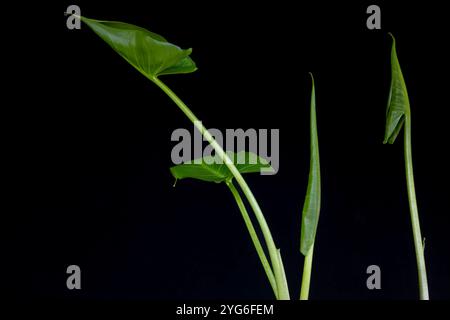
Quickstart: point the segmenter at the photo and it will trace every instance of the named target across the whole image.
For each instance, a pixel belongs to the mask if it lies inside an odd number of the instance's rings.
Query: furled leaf
[[[189,56],[193,50],[189,49],[184,50],[175,45],[170,43],[161,36],[145,29],[134,25],[120,22],[95,20],[81,17],[81,20],[87,25],[101,38],[107,43],[119,54],[139,71],[148,78],[152,80],[160,75],[185,73],[189,73],[196,70],[196,65]]]
[[[385,143],[393,144],[403,125],[406,116],[409,116],[410,108],[408,95],[405,82],[402,73],[397,56],[395,39],[392,34],[390,34],[393,40],[391,52],[391,82],[388,103],[386,118],[386,124],[384,142]]]
[[[192,178],[210,182],[214,182],[219,183],[231,179],[233,176],[225,163],[218,163],[217,158],[209,156],[194,160],[190,162],[171,167],[170,170],[175,179],[179,179]],[[268,161],[260,157],[253,153],[240,151],[242,152],[234,153],[228,152],[230,158],[240,173],[246,173],[259,172],[263,168],[272,169]]]
[[[320,172],[319,151],[316,118],[316,106],[314,80],[311,73],[312,82],[312,86],[310,110],[310,168],[307,191],[302,213],[301,237],[300,250],[305,256],[308,254],[314,242],[318,223],[320,210],[321,188]]]

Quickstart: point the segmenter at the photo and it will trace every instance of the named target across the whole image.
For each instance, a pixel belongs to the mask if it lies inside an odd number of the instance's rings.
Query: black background
[[[366,7],[373,3],[305,4],[272,3],[188,2],[155,4],[151,1],[128,1],[115,4],[108,1],[80,1],[11,9],[9,17],[20,14],[22,21],[9,24],[11,30],[20,32],[21,37],[12,36],[6,51],[12,56],[4,62],[12,69],[8,87],[14,98],[8,104],[6,144],[11,164],[6,168],[13,177],[5,195],[13,204],[3,214],[12,220],[6,243],[6,288],[13,298],[114,299],[270,299],[274,297],[236,206],[226,186],[187,180],[179,182],[175,188],[169,171],[172,130],[193,127],[163,92],[133,69],[90,30],[66,30],[64,11],[71,4],[78,4],[86,17],[130,22],[161,34],[183,48],[193,47],[193,57],[199,69],[193,74],[162,77],[209,128],[280,128],[280,170],[276,176],[248,175],[247,180],[264,212],[283,257],[292,297],[298,297],[303,259],[299,251],[300,220],[309,166],[309,71],[315,74],[322,173],[322,208],[315,249],[310,298],[316,300],[365,299],[418,299],[417,275],[405,183],[402,138],[393,145],[383,145],[384,119],[390,79],[390,31],[396,36],[398,54],[411,99],[414,169],[422,232],[426,239],[426,258],[431,299],[450,299],[450,278],[448,186],[444,177],[448,162],[447,94],[448,86],[448,24],[444,9],[437,4],[381,3],[383,29],[374,31],[366,29]],[[66,268],[75,263],[82,269],[82,291],[66,290]],[[382,267],[382,290],[368,291],[366,268],[373,263]]]

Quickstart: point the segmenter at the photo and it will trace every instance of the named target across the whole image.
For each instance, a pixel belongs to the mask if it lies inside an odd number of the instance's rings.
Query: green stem
[[[304,263],[301,286],[300,299],[301,300],[308,300],[309,296],[310,283],[312,268],[313,255],[314,247],[314,243],[313,243],[308,254],[305,256]]]
[[[278,296],[276,281],[273,272],[265,254],[264,250],[260,242],[251,220],[247,211],[244,203],[238,191],[234,186],[232,180],[226,181],[226,183],[234,197],[239,208],[249,233],[259,257],[273,290],[276,297]]]
[[[284,271],[284,267],[281,255],[280,249],[277,249],[277,253],[278,261],[280,267],[283,272],[275,275],[276,276],[276,280],[279,288],[279,296],[282,296],[281,300],[290,300],[290,295],[288,289],[288,285],[286,276]]]
[[[279,262],[279,257],[277,253],[277,249],[270,231],[261,209],[249,187],[244,179],[231,160],[209,132],[192,112],[176,94],[160,80],[155,77],[150,79],[164,91],[173,101],[189,119],[213,148],[218,156],[222,159],[234,177],[241,188],[249,203],[253,210],[262,232],[268,249],[271,262],[276,279],[281,279],[285,276],[284,271]],[[277,281],[278,299],[289,299],[288,288],[281,282]]]
[[[405,115],[404,142],[405,163],[406,171],[407,190],[409,202],[411,221],[414,241],[418,272],[420,300],[429,300],[428,286],[424,254],[423,242],[421,234],[419,217],[416,199],[413,171],[412,158],[411,135],[411,123],[410,114]]]

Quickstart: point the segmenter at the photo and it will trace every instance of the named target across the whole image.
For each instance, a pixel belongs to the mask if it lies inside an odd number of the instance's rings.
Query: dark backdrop
[[[422,231],[426,239],[426,254],[431,299],[448,299],[450,281],[448,187],[444,177],[448,163],[447,82],[448,62],[448,20],[442,6],[435,4],[380,4],[382,12],[382,30],[371,31],[366,28],[366,7],[373,3],[297,4],[278,2],[248,4],[205,1],[155,4],[151,1],[126,1],[115,4],[108,1],[69,1],[52,5],[37,4],[9,11],[9,18],[19,15],[23,20],[10,24],[10,31],[19,31],[22,37],[11,36],[6,63],[13,71],[7,89],[15,98],[8,103],[7,127],[11,126],[6,138],[11,164],[7,169],[13,176],[6,195],[14,204],[3,214],[12,219],[6,243],[6,287],[12,296],[29,298],[146,299],[203,298],[270,299],[274,297],[236,206],[226,186],[187,180],[179,182],[175,188],[169,171],[172,130],[183,127],[192,131],[191,124],[162,91],[133,69],[90,30],[67,31],[64,10],[72,3],[80,5],[83,15],[98,19],[126,21],[155,31],[183,48],[192,47],[198,72],[162,78],[188,104],[208,128],[280,128],[280,170],[276,176],[248,175],[248,181],[266,216],[277,244],[281,248],[292,295],[298,297],[303,259],[299,251],[300,220],[309,167],[309,71],[315,74],[323,191],[323,203],[316,241],[310,299],[418,299],[416,268],[404,174],[402,134],[394,145],[383,145],[385,111],[390,79],[390,30],[397,38],[398,54],[409,91],[412,111],[414,168]],[[78,264],[82,271],[82,290],[76,292],[65,289],[67,265]],[[382,290],[369,291],[366,287],[366,268],[373,263],[381,267]]]

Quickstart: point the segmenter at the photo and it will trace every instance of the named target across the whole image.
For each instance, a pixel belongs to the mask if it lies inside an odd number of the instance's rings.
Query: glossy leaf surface
[[[159,35],[137,26],[130,24],[120,22],[95,20],[81,17],[81,20],[88,26],[101,38],[107,43],[120,55],[144,75],[151,80],[161,75],[171,74],[188,73],[192,72],[196,70],[196,66],[194,62],[189,56],[193,50],[189,49],[184,50],[177,46],[168,42],[166,39]]]
[[[225,163],[219,163],[215,157],[208,156],[200,159],[194,160],[188,163],[181,164],[170,168],[171,173],[177,180],[180,179],[190,178],[219,183],[231,179],[233,176],[231,172],[228,168]],[[234,153],[228,152],[230,158],[240,173],[250,173],[259,172],[263,168],[271,168],[270,164],[265,159],[260,157],[253,153],[247,152],[242,152]]]

